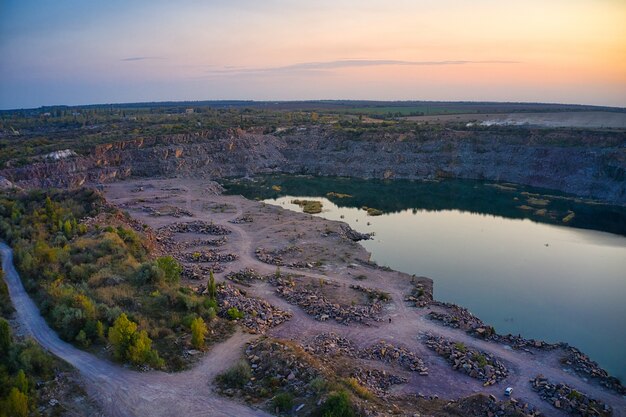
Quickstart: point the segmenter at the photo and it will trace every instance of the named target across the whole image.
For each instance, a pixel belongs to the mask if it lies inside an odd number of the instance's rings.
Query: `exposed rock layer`
[[[621,204],[626,203],[626,135],[621,132],[552,131],[523,129],[496,131],[454,131],[450,130],[378,134],[366,133],[357,135],[327,127],[305,127],[274,134],[264,134],[238,130],[210,131],[197,134],[149,138],[97,146],[89,155],[39,161],[26,166],[2,169],[0,175],[19,186],[73,187],[88,183],[100,183],[128,177],[182,176],[214,178],[272,173],[289,173],[366,178],[396,178],[415,179],[450,177],[504,181],[552,189]]]

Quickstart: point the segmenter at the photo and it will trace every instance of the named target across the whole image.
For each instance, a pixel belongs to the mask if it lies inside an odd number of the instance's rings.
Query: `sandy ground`
[[[626,129],[626,112],[564,112],[542,113],[520,113],[498,114],[466,114],[450,115],[428,116],[415,116],[407,117],[406,119],[419,122],[460,122],[473,123],[486,126],[493,125],[529,126],[536,127],[556,128],[563,127],[598,129]]]
[[[321,278],[337,284],[337,297],[350,297],[349,284],[357,284],[389,293],[392,299],[383,312],[383,321],[370,326],[355,324],[348,326],[331,321],[320,322],[278,296],[273,287],[261,281],[246,289],[249,295],[262,298],[276,306],[293,314],[292,319],[271,330],[269,335],[305,343],[317,334],[324,332],[334,332],[365,348],[381,339],[406,347],[421,357],[429,368],[429,375],[402,374],[410,378],[408,383],[397,387],[393,393],[417,393],[453,399],[479,392],[492,394],[503,400],[504,387],[513,386],[515,398],[539,408],[548,416],[565,415],[543,401],[530,388],[529,379],[541,374],[554,381],[565,383],[612,406],[616,416],[626,416],[626,399],[562,370],[558,363],[559,351],[536,351],[532,353],[512,350],[507,346],[472,338],[463,331],[441,326],[425,318],[430,310],[411,307],[403,300],[412,288],[411,277],[406,274],[362,265],[357,260],[367,260],[369,255],[362,246],[330,233],[341,224],[234,196],[215,195],[204,183],[178,179],[129,181],[108,185],[105,190],[107,198],[142,222],[156,229],[173,223],[201,220],[225,226],[233,232],[219,251],[239,254],[238,261],[227,263],[225,272],[215,275],[218,281],[223,280],[226,273],[249,267],[265,274],[274,273],[277,267],[260,262],[255,255],[256,248],[275,249],[290,247],[303,248],[298,257],[305,257],[314,267],[292,270],[303,278],[317,281]],[[61,341],[44,322],[35,306],[25,293],[12,266],[10,250],[2,245],[3,265],[19,318],[42,345],[77,368],[84,377],[88,391],[103,403],[107,415],[165,416],[172,415],[241,416],[266,415],[260,411],[217,396],[212,390],[211,383],[215,375],[234,363],[251,336],[239,332],[225,343],[216,346],[190,371],[174,374],[158,372],[135,372],[96,358]],[[506,380],[491,387],[483,387],[482,382],[453,370],[445,361],[424,346],[418,337],[425,332],[436,334],[494,354],[505,363],[510,372]],[[159,209],[166,206],[175,206],[188,211],[192,217],[152,216],[147,208]],[[244,215],[252,217],[253,223],[232,224],[228,221]],[[178,233],[173,236],[180,242],[199,237]],[[367,275],[367,280],[355,281],[354,276]],[[188,281],[188,285],[204,284],[198,281]],[[280,267],[283,273],[291,272],[288,267]]]

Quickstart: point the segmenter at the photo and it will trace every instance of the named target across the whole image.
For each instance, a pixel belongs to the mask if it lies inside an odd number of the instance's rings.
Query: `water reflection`
[[[270,177],[258,182],[230,186],[230,191],[252,198],[272,198],[266,201],[299,211],[299,207],[290,203],[293,197],[311,197],[324,203],[324,211],[318,215],[329,219],[346,221],[359,232],[375,232],[375,239],[363,243],[377,263],[403,271],[434,278],[435,298],[465,306],[501,332],[518,334],[550,341],[566,341],[580,348],[623,381],[626,374],[626,326],[623,321],[626,316],[626,238],[600,230],[624,233],[625,208],[585,203],[556,196],[547,197],[536,190],[520,189],[507,185],[505,189],[470,181],[435,183],[402,182],[392,183],[328,179],[289,177]],[[381,209],[387,214],[379,216],[368,216],[363,206]],[[353,197],[327,199],[323,196],[332,191],[348,194]],[[562,219],[572,212],[576,216],[564,226]],[[534,204],[535,209],[518,208],[523,205]]]

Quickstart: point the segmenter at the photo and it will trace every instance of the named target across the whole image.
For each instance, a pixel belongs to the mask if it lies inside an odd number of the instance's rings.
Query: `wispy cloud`
[[[301,72],[310,72],[330,70],[346,68],[384,66],[442,66],[457,65],[480,64],[516,64],[520,63],[519,61],[499,60],[479,60],[481,61],[468,60],[419,61],[394,60],[374,59],[348,59],[341,60],[299,63],[283,66],[254,68],[236,67],[225,67],[221,69],[210,70],[206,73],[213,74],[239,74]]]
[[[120,61],[131,62],[135,61],[154,60],[159,60],[166,59],[162,57],[148,56],[137,56],[135,57],[129,57],[120,59]]]

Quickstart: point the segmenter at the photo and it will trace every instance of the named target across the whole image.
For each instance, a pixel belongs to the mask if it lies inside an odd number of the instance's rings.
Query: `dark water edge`
[[[349,178],[276,175],[256,177],[252,179],[233,179],[222,182],[228,194],[240,194],[247,198],[260,200],[273,199],[288,195],[316,197],[325,197],[340,207],[370,207],[378,209],[385,213],[396,213],[407,209],[433,211],[450,210],[515,219],[528,219],[536,222],[606,232],[626,236],[626,207],[611,205],[579,198],[555,191],[514,184],[472,180],[449,179],[433,181],[409,180],[366,180]],[[351,198],[338,198],[327,194],[332,192],[351,195]],[[571,213],[575,213],[571,220],[563,221]]]

